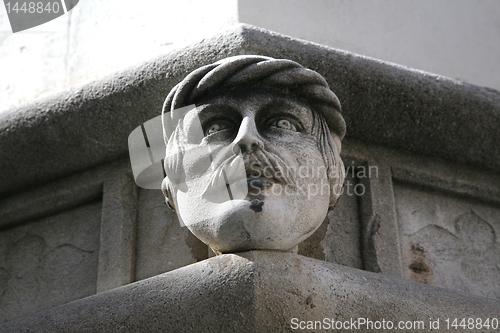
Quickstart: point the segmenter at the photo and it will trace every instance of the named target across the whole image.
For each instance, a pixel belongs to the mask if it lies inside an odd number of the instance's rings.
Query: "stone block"
[[[500,209],[496,206],[478,202],[472,202],[459,197],[441,192],[435,192],[425,191],[419,188],[397,183],[394,189],[398,217],[404,267],[404,274],[407,279],[432,285],[437,285],[464,292],[487,297],[500,299],[500,244],[497,239],[500,232]]]
[[[37,314],[4,324],[0,329],[4,332],[86,332],[91,331],[120,332],[124,331],[143,332],[281,332],[308,331],[305,326],[308,321],[314,322],[348,321],[349,328],[354,329],[349,322],[364,318],[372,321],[389,322],[396,326],[401,321],[419,325],[420,331],[430,330],[429,318],[440,320],[440,327],[433,332],[446,332],[445,318],[497,318],[500,311],[500,301],[464,294],[321,261],[289,253],[253,251],[236,254],[222,255],[129,285],[77,301]],[[324,326],[316,327],[316,331],[331,329]],[[302,328],[297,330],[296,324],[304,321]],[[361,330],[369,331],[364,325]]]
[[[23,225],[0,231],[0,322],[4,322],[77,299],[91,295],[96,292],[97,268],[99,253],[99,224],[102,205],[98,202],[94,202],[42,219],[33,221],[27,225]]]
[[[380,169],[390,166],[390,172],[383,182],[391,181],[393,185],[380,192],[378,196],[382,202],[373,201],[365,195],[358,197],[360,204],[373,211],[379,210],[385,206],[385,212],[393,210],[395,215],[391,218],[381,216],[376,222],[379,226],[373,234],[378,236],[379,248],[374,247],[369,238],[362,238],[363,269],[374,271],[390,258],[402,268],[401,277],[420,282],[489,297],[498,298],[500,271],[497,266],[498,259],[496,235],[500,218],[498,214],[500,178],[497,174],[487,172],[445,161],[396,151],[358,142],[346,141],[344,152],[360,160],[365,160]],[[361,231],[370,235],[370,224],[361,224]],[[381,270],[382,273],[398,276],[390,271]],[[364,179],[369,186],[374,179]],[[392,242],[398,246],[386,246]],[[384,226],[387,232],[380,232]]]
[[[176,269],[202,260],[208,258],[208,247],[191,234],[187,228],[181,226],[176,215],[167,206],[163,194],[158,190],[146,190],[142,189],[139,191],[136,251],[137,255],[136,260],[135,279],[139,280]]]
[[[326,219],[316,232],[298,246],[298,254],[312,258],[357,268],[363,268],[362,264],[360,227],[358,209],[358,196],[352,191],[355,181],[348,173],[344,187],[344,191],[337,203],[334,210],[330,211]]]

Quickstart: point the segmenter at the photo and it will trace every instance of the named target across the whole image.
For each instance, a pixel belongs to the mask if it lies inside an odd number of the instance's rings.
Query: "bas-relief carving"
[[[47,218],[22,226],[6,230],[0,234],[0,322],[10,320],[21,316],[87,296],[95,293],[96,288],[100,214],[102,205],[96,203],[87,205]]]
[[[340,103],[322,76],[292,61],[258,56],[237,56],[199,68],[191,73],[173,89],[167,98],[163,110],[164,137],[167,143],[165,166],[166,177],[162,187],[169,205],[175,209],[181,221],[201,240],[207,244],[217,253],[233,252],[257,249],[289,251],[313,233],[323,222],[327,213],[337,202],[344,179],[344,168],[340,158],[341,140],[345,133],[345,123],[340,113]]]
[[[500,244],[498,237],[500,230],[500,209],[484,204],[471,202],[457,197],[437,192],[429,192],[403,185],[396,185],[395,193],[406,278],[419,282],[435,285],[492,298],[500,298]]]

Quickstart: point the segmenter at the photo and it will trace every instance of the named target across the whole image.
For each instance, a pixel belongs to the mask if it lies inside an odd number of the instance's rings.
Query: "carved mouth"
[[[249,177],[247,179],[248,189],[248,193],[246,198],[250,203],[250,208],[256,213],[262,212],[262,208],[265,202],[265,197],[263,193],[266,188],[272,187],[274,182],[268,179],[259,177]]]
[[[247,179],[248,189],[248,193],[246,198],[250,203],[250,208],[256,213],[261,212],[265,201],[265,197],[262,192],[267,188],[272,186],[273,182],[265,178],[261,178],[249,177]]]
[[[214,202],[223,202],[227,200],[240,199],[245,199],[255,203],[263,202],[265,198],[264,193],[266,189],[272,187],[275,182],[272,180],[266,178],[256,177],[249,177],[230,184],[226,181],[219,179],[224,183],[218,186],[209,186],[202,196]]]

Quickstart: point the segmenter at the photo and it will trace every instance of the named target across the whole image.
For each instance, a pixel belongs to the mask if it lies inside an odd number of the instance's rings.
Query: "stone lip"
[[[347,137],[467,164],[497,172],[500,168],[500,92],[419,71],[273,33],[266,30],[246,25],[239,25],[230,31],[179,50],[125,71],[23,106],[0,113],[0,196],[8,195],[127,155],[127,138],[131,131],[142,123],[160,114],[163,102],[170,89],[192,70],[226,57],[241,54],[258,54],[293,60],[322,74],[342,102],[344,116],[347,123]]]
[[[167,332],[292,332],[291,320],[322,320],[326,318],[345,321],[350,319],[365,318],[375,321],[423,320],[427,328],[419,331],[429,331],[429,318],[441,319],[441,331],[446,331],[443,321],[447,318],[494,317],[500,313],[500,301],[455,292],[313,259],[290,253],[263,251],[252,251],[235,254],[228,254],[215,257],[160,275],[83,299],[0,325],[1,332]]]

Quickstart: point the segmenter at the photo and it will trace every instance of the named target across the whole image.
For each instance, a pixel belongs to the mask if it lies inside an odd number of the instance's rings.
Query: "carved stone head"
[[[345,130],[345,123],[340,113],[340,103],[321,75],[292,61],[259,56],[236,56],[196,69],[172,89],[165,102],[162,115],[167,150],[164,164],[166,176],[161,186],[167,202],[178,214],[180,220],[201,240],[207,244],[217,253],[224,253],[259,249],[289,251],[315,231],[336,203],[344,180],[344,167],[339,155]]]

